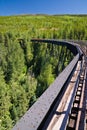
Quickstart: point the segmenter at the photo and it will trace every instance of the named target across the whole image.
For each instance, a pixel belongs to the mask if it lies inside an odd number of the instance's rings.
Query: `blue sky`
[[[87,14],[87,0],[0,0],[0,15],[11,15],[26,14]]]

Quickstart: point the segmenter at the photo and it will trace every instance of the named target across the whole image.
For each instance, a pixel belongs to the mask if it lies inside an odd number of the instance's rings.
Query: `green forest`
[[[70,62],[73,58],[74,57],[72,53],[67,48],[67,47],[44,43],[32,43],[31,40],[33,38],[54,39],[63,39],[70,40],[68,39],[81,40],[87,40],[87,16],[79,15],[78,16],[72,15],[56,15],[52,16],[46,15],[22,15],[18,16],[0,16],[0,130],[11,130],[12,128],[15,124],[24,114],[40,96],[49,86],[55,79],[59,74]]]

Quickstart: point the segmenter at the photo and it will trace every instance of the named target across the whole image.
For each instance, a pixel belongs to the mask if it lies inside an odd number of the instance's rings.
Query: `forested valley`
[[[0,16],[0,130],[11,130],[12,128],[15,124],[24,114],[40,96],[49,86],[55,79],[59,74],[70,62],[73,58],[74,57],[72,53],[67,48],[67,47],[44,43],[32,43],[31,40],[33,38],[54,39],[62,39],[87,40],[87,16],[80,15],[76,16],[72,15],[73,16],[67,15],[52,16],[46,15],[22,15],[18,16]]]

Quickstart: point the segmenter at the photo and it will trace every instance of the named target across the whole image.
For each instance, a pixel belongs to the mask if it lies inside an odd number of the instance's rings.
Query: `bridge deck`
[[[72,117],[73,107],[74,102],[76,107],[77,106],[76,110],[81,107],[80,111],[78,111],[77,118],[73,117],[74,120],[74,118],[76,119],[74,124],[76,124],[74,128],[74,129],[78,129],[80,126],[81,125],[77,122],[83,122],[80,120],[81,118],[81,108],[83,112],[84,111],[83,113],[85,113],[84,120],[84,122],[87,122],[86,103],[87,103],[86,101],[87,97],[85,93],[86,91],[86,84],[87,68],[87,64],[85,64],[85,70],[84,68],[82,63],[84,62],[83,57],[83,53],[78,45],[72,44],[68,42],[62,42],[54,40],[38,40],[33,39],[32,41],[41,42],[43,42],[55,44],[60,44],[67,45],[69,48],[75,55],[74,59],[70,62],[70,63],[56,79],[53,84],[51,84],[49,88],[44,92],[38,100],[25,114],[14,127],[13,130],[44,130],[48,129],[49,130],[53,129],[54,130],[58,129],[60,130],[72,128],[70,125],[70,119]],[[79,94],[80,90],[78,89],[81,84],[82,86],[83,86],[81,90],[81,96],[80,100],[81,101],[75,100],[79,98],[75,96],[80,95]],[[81,74],[81,70],[84,70],[84,72],[85,72],[83,77],[84,77],[82,84],[81,81],[82,75],[79,74]],[[85,124],[85,126],[83,123],[83,128],[87,128],[86,123]],[[82,109],[82,108],[82,104],[84,104],[85,109]],[[78,69],[76,69],[77,62],[78,64],[79,62]],[[75,75],[72,77],[73,73]],[[78,105],[77,101],[78,103],[79,101],[79,106]],[[72,121],[71,125],[73,122],[72,120],[71,123]],[[76,91],[78,90],[79,92]],[[85,101],[84,103],[82,102]],[[82,85],[83,83],[84,85]],[[77,95],[76,94],[77,92]],[[55,110],[57,111],[54,111]]]

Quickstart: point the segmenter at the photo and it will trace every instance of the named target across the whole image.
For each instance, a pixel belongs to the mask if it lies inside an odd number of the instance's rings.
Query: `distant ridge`
[[[18,14],[6,15],[7,16],[78,16],[82,17],[87,16],[87,14],[44,14],[40,13],[42,14]],[[1,14],[1,16],[2,16],[2,15]],[[3,16],[4,16],[4,15],[3,14]]]

